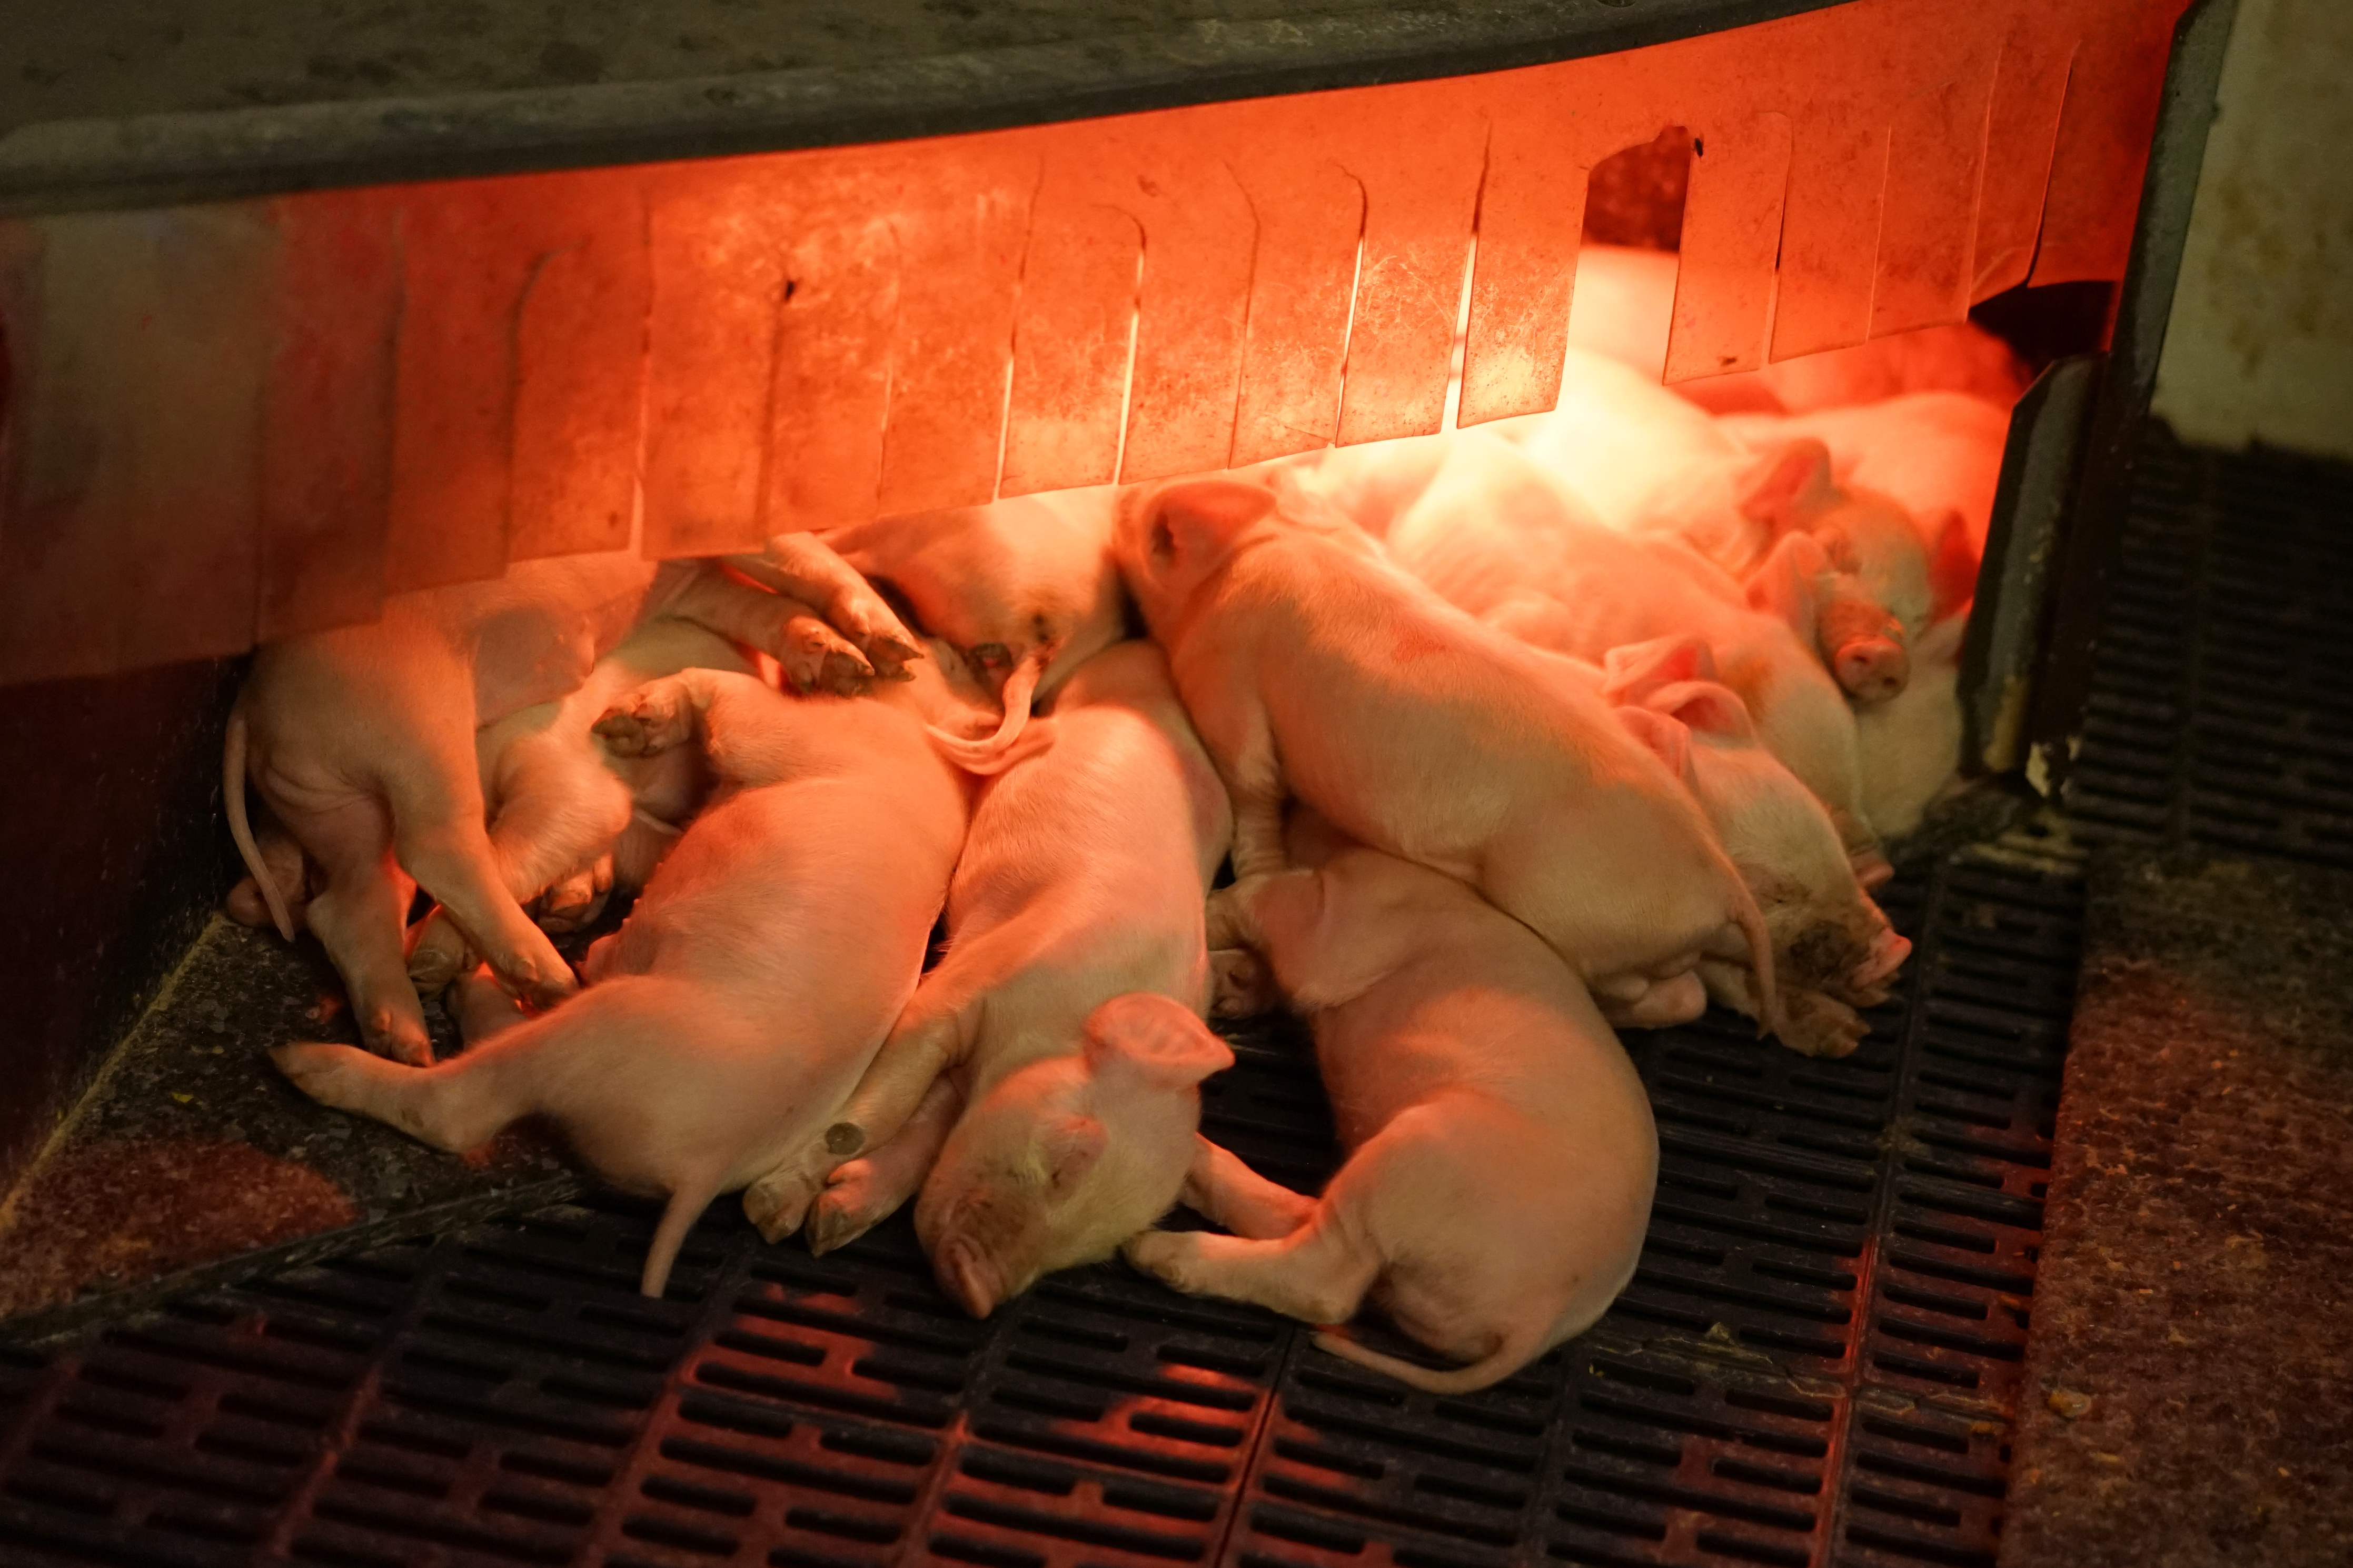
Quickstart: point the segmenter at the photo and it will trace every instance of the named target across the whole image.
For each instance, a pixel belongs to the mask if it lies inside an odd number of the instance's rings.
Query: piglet
[[[1914,681],[1899,698],[1857,716],[1857,735],[1864,809],[1875,829],[1893,840],[1917,831],[1928,805],[1953,786],[1959,776],[1965,726],[1957,695],[1959,663],[1967,626],[1966,611],[1936,623],[1918,640],[1919,661]]]
[[[947,952],[922,984],[844,1116],[875,1152],[835,1171],[807,1220],[813,1249],[839,1247],[892,1212],[921,1184],[916,1226],[946,1290],[980,1318],[1045,1272],[1102,1257],[1170,1206],[1188,1153],[1198,1079],[1231,1060],[1215,1037],[1170,1019],[1146,1032],[1158,1044],[1138,1058],[1132,1034],[1091,1022],[1113,997],[1146,993],[1197,1014],[1207,1000],[1202,906],[1231,835],[1226,795],[1180,705],[1158,648],[1140,640],[1103,651],[1075,670],[1039,725],[1052,731],[1052,748],[986,784],[947,899]],[[1149,1016],[1134,1004],[1114,1016],[1133,1020]],[[919,1115],[935,1079],[947,1088]]]
[[[1781,614],[1760,611],[1743,589],[1675,538],[1626,534],[1602,526],[1569,489],[1511,442],[1475,430],[1457,436],[1441,473],[1390,530],[1388,552],[1451,603],[1538,647],[1599,664],[1612,648],[1667,637],[1696,636],[1711,647],[1724,683],[1737,692],[1766,745],[1826,807],[1850,858],[1869,875],[1882,868],[1877,845],[1863,814],[1852,710],[1788,618],[1810,604],[1817,576],[1799,563],[1799,545],[1778,552],[1774,581],[1785,584]]]
[[[520,1117],[543,1114],[559,1126],[588,1164],[619,1188],[668,1198],[641,1278],[646,1295],[659,1296],[685,1232],[716,1194],[758,1184],[820,1142],[913,989],[967,822],[966,778],[944,759],[909,699],[786,698],[745,675],[693,668],[645,686],[607,715],[597,728],[623,754],[645,756],[700,740],[722,788],[655,872],[624,927],[590,948],[583,994],[432,1068],[402,1067],[345,1046],[294,1043],[271,1053],[285,1075],[320,1102],[383,1120],[453,1153],[478,1148]]]
[[[1720,429],[1746,450],[1764,456],[1797,443],[1818,443],[1831,481],[1857,493],[1881,493],[1897,504],[1892,510],[1842,520],[1843,544],[1866,591],[1893,612],[1912,638],[1969,601],[1986,540],[2008,432],[2007,410],[1978,398],[1952,393],[1921,393],[1867,405],[1788,416],[1731,416],[1717,422]]]
[[[756,674],[756,656],[698,622],[670,614],[648,618],[595,667],[584,685],[557,702],[534,705],[477,731],[476,748],[491,851],[508,889],[549,932],[574,931],[595,919],[613,889],[639,889],[705,791],[693,749],[677,747],[651,756],[618,757],[593,733],[593,726],[614,703],[646,683],[692,667]],[[436,909],[408,934],[407,973],[422,994],[431,995],[476,961],[447,911]]]
[[[682,599],[694,600],[692,614],[822,679],[828,659],[809,665],[812,642],[874,674],[869,657],[779,595],[691,563],[659,570],[628,552],[514,563],[501,579],[387,596],[379,621],[275,642],[258,652],[229,720],[222,769],[231,832],[280,933],[292,938],[292,917],[247,822],[245,789],[249,775],[285,833],[321,871],[305,915],[344,981],[365,1042],[406,1062],[428,1059],[421,1008],[406,970],[402,931],[414,885],[430,893],[510,991],[543,1005],[572,992],[571,970],[525,914],[489,841],[475,742],[477,729],[575,689],[634,623]],[[887,665],[917,651],[891,612],[848,568],[802,540],[777,552],[786,565],[763,564],[772,579],[827,599]]]
[[[1308,1016],[1347,1162],[1314,1201],[1263,1180],[1228,1152],[1201,1139],[1184,1186],[1184,1201],[1235,1234],[1147,1232],[1126,1244],[1128,1260],[1182,1292],[1249,1301],[1319,1326],[1344,1323],[1369,1295],[1407,1334],[1462,1366],[1442,1372],[1376,1352],[1335,1331],[1315,1336],[1322,1348],[1435,1394],[1484,1389],[1592,1324],[1630,1280],[1639,1258],[1655,1184],[1659,1148],[1646,1091],[1585,987],[1540,939],[1457,880],[1366,848],[1346,847],[1318,866],[1243,878],[1213,900],[1212,940],[1261,949],[1296,1008]]]
[[[1823,806],[1760,742],[1739,695],[1719,682],[1713,652],[1701,638],[1682,636],[1610,649],[1603,668],[1565,659],[1577,678],[1590,682],[1624,722],[1654,749],[1698,802],[1757,900],[1771,938],[1781,1010],[1776,1037],[1803,1054],[1838,1058],[1851,1053],[1868,1030],[1855,1008],[1879,1005],[1911,947],[1867,895]],[[1711,999],[1751,1017],[1761,1016],[1746,973],[1737,964],[1704,959],[1697,973]]]
[[[881,519],[824,530],[820,536],[851,565],[909,605],[923,631],[955,647],[1000,693],[1008,719],[1008,742],[1033,700],[1042,701],[1083,661],[1124,635],[1118,578],[1109,552],[1116,491],[1105,485],[1008,499],[987,505]]]
[[[1301,524],[1261,486],[1200,479],[1138,489],[1126,499],[1119,539],[1120,564],[1233,801],[1237,876],[1283,868],[1282,812],[1287,798],[1308,803],[1352,837],[1457,877],[1535,929],[1607,1000],[1630,1008],[1663,985],[1684,1017],[1705,1005],[1691,973],[1704,955],[1752,964],[1767,1019],[1773,1017],[1770,945],[1755,902],[1691,798],[1594,695],[1560,678],[1535,651],[1456,611],[1382,559],[1366,536]]]
[[[1814,438],[1795,436],[1751,450],[1697,409],[1620,364],[1571,349],[1566,360],[1561,397],[1556,412],[1502,423],[1497,427],[1618,532],[1679,538],[1736,580],[1749,584],[1787,574],[1781,545],[1802,550],[1805,572],[1822,580],[1794,626],[1844,691],[1863,701],[1883,700],[1900,690],[1909,673],[1904,627],[1875,584],[1860,578],[1851,540],[1914,535],[1917,527],[1899,504],[1881,494],[1836,481],[1827,449]]]

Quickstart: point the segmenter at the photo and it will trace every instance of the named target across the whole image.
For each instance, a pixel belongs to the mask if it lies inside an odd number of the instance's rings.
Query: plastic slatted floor
[[[2353,468],[2269,453],[2220,454],[2182,447],[2159,429],[2145,440],[2133,508],[2097,652],[2094,689],[2068,804],[2080,837],[2153,838],[2353,867],[2353,663],[2344,657],[2344,628],[2353,625]]]
[[[903,1220],[832,1258],[760,1243],[726,1200],[703,1219],[664,1302],[633,1294],[651,1212],[624,1200],[569,1206],[262,1279],[33,1354],[0,1352],[0,1563],[34,1564],[774,1564],[792,1568],[939,1560],[998,1568],[1219,1562],[1264,1568],[1364,1564],[1990,1564],[2075,958],[2078,893],[2063,860],[1975,850],[1892,897],[1896,920],[1922,943],[1908,985],[1852,1059],[1815,1063],[1718,1021],[1630,1039],[1656,1102],[1664,1157],[1655,1217],[1637,1281],[1597,1328],[1491,1392],[1450,1399],[1411,1394],[1314,1349],[1299,1328],[1260,1311],[1176,1297],[1115,1263],[1052,1279],[985,1325],[967,1321],[936,1291]],[[1312,1187],[1335,1157],[1311,1059],[1292,1025],[1239,1030],[1240,1067],[1209,1086],[1208,1129],[1272,1176]]]

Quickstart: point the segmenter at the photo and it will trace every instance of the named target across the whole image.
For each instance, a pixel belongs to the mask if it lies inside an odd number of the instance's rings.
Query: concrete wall
[[[2353,4],[2346,0],[2238,0],[2238,15],[2222,73],[2220,113],[2211,134],[2156,395],[2156,408],[2186,440],[2230,448],[2256,441],[2318,455],[2353,458]]]

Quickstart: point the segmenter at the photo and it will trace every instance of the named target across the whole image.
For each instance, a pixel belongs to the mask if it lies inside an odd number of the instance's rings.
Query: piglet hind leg
[[[691,668],[646,683],[603,714],[592,728],[615,756],[652,757],[691,741],[699,741],[714,776],[754,788],[781,782],[795,775],[802,754],[794,739],[793,705],[754,677],[737,672]]]
[[[302,1092],[322,1104],[381,1121],[435,1148],[459,1154],[481,1147],[526,1108],[505,1104],[481,1067],[485,1058],[477,1052],[431,1068],[403,1067],[352,1047],[334,1044],[296,1043],[275,1047],[269,1055],[280,1071]]]
[[[898,1210],[921,1187],[962,1110],[962,1100],[951,1080],[944,1077],[936,1079],[913,1113],[881,1147],[835,1168],[804,1219],[810,1250],[818,1256],[849,1244]]]
[[[1381,1270],[1380,1258],[1335,1221],[1329,1208],[1319,1208],[1313,1218],[1281,1239],[1258,1239],[1201,1232],[1148,1231],[1128,1240],[1122,1252],[1132,1265],[1183,1293],[1253,1303],[1302,1321],[1321,1325],[1339,1323],[1352,1317]]]
[[[1263,1178],[1229,1152],[1197,1133],[1195,1153],[1179,1196],[1187,1205],[1240,1237],[1268,1241],[1288,1237],[1308,1223],[1317,1212],[1316,1201]]]
[[[364,1045],[412,1067],[427,1065],[432,1058],[421,1006],[406,969],[401,931],[412,888],[380,851],[330,868],[328,885],[309,906],[308,921],[342,978]]]

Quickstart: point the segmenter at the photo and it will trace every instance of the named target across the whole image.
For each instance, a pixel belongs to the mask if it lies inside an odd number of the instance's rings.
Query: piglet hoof
[[[1883,702],[1901,693],[1909,679],[1909,658],[1901,643],[1883,637],[1862,637],[1847,642],[1838,648],[1832,662],[1832,672],[1840,686],[1859,703],[1873,704]]]
[[[437,910],[411,930],[405,970],[421,998],[438,997],[460,973],[473,967],[474,959],[464,940],[446,916]]]
[[[860,629],[856,639],[862,648],[879,679],[897,682],[914,679],[913,670],[908,667],[924,657],[923,650],[896,627],[868,625]]]
[[[1271,1009],[1279,1000],[1279,994],[1265,965],[1256,953],[1242,948],[1224,948],[1209,952],[1211,981],[1210,1017],[1229,1019],[1256,1016]]]
[[[1183,1293],[1194,1293],[1188,1279],[1188,1263],[1197,1247],[1187,1233],[1148,1230],[1129,1238],[1121,1247],[1122,1256],[1132,1267]]]
[[[811,1253],[820,1256],[856,1241],[884,1216],[868,1212],[866,1170],[862,1161],[837,1170],[834,1184],[818,1195],[808,1210],[803,1227]]]
[[[869,690],[876,671],[859,649],[828,625],[809,616],[794,616],[787,621],[784,637],[787,657],[781,661],[786,677],[797,692],[823,691],[837,695],[856,696]]]
[[[1852,1054],[1869,1032],[1869,1025],[1853,1010],[1820,993],[1808,992],[1785,998],[1785,1016],[1776,1034],[1782,1044],[1807,1056],[1820,1058],[1842,1058]]]
[[[598,888],[596,873],[592,869],[585,869],[551,887],[539,900],[536,922],[544,931],[557,935],[575,932],[594,921],[604,908],[608,888]]]
[[[275,919],[254,878],[249,875],[240,879],[231,890],[225,901],[225,911],[230,919],[239,924],[257,929],[275,929]],[[306,929],[307,901],[300,889],[287,900],[288,913],[297,933]]]
[[[773,1244],[800,1229],[813,1196],[809,1187],[796,1169],[773,1172],[744,1189],[742,1203],[745,1214],[766,1242]]]
[[[403,1016],[390,1005],[378,1005],[358,1017],[363,1045],[370,1051],[409,1066],[431,1066],[433,1060],[430,1043],[420,1017]]]
[[[607,710],[591,728],[613,755],[624,757],[656,756],[691,738],[693,726],[691,697],[683,683],[670,678],[650,682]]]
[[[362,1054],[346,1046],[324,1043],[290,1043],[272,1048],[269,1053],[275,1067],[300,1090],[319,1103],[340,1109],[349,1109],[361,1081],[352,1061]]]

